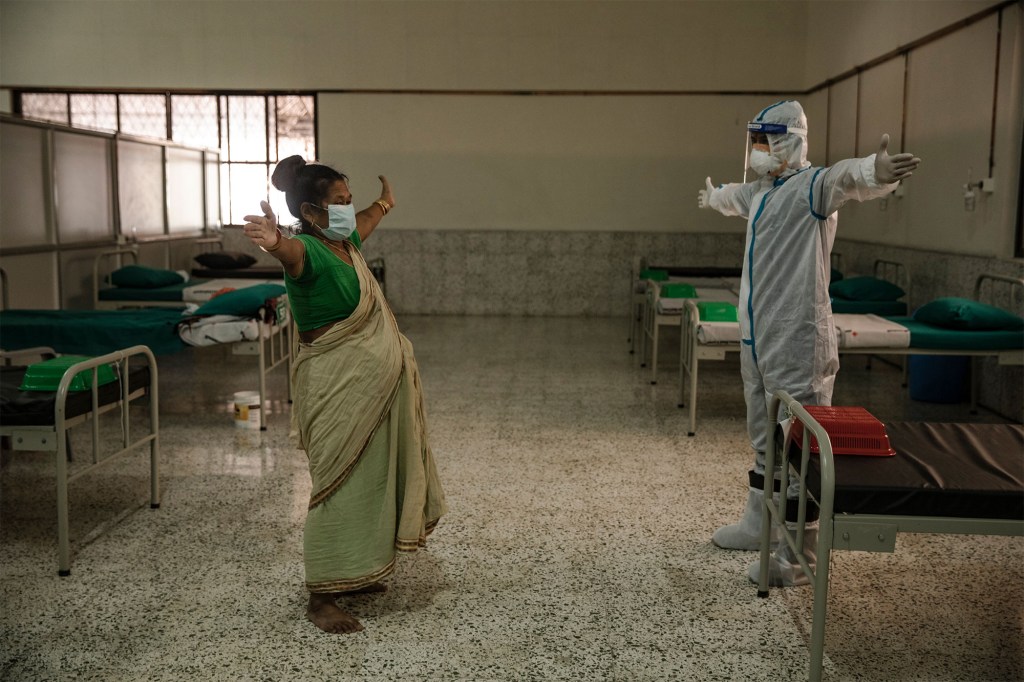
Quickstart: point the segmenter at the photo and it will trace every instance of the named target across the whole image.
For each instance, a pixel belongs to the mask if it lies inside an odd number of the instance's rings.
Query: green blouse
[[[360,298],[360,288],[356,271],[353,266],[343,261],[315,236],[300,234],[293,237],[302,241],[305,247],[305,253],[301,275],[294,278],[285,273],[285,281],[290,307],[299,331],[308,331],[347,317],[355,310]],[[361,241],[357,231],[353,231],[350,240],[361,250]]]

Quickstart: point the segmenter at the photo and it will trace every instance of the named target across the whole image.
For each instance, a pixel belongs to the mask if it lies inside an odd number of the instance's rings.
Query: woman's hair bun
[[[299,172],[307,164],[301,155],[293,155],[280,161],[275,168],[271,177],[272,184],[279,190],[288,193],[296,186]]]

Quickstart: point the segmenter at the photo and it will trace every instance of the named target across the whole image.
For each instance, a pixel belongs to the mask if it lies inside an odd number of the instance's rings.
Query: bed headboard
[[[912,300],[911,295],[911,278],[908,269],[904,263],[883,259],[874,260],[873,273],[876,278],[882,279],[898,286],[905,291],[905,300],[909,302]]]
[[[94,258],[92,279],[93,285],[93,309],[99,309],[99,291],[104,278],[116,269],[124,265],[124,256],[128,256],[131,264],[138,264],[138,251],[133,247],[120,247],[116,249],[102,252]],[[116,265],[112,268],[107,261],[116,258]]]
[[[830,266],[835,269],[841,272],[843,271],[843,259],[842,254],[838,252],[832,251],[830,254]]]
[[[974,290],[974,300],[999,307],[1019,315],[1024,304],[1024,278],[987,273],[983,273],[976,280]],[[981,298],[987,291],[988,295],[986,299]]]
[[[223,237],[219,236],[203,237],[199,238],[194,241],[195,249],[195,255],[216,251],[224,251]]]

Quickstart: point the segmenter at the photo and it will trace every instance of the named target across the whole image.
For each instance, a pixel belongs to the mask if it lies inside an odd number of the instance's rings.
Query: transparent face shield
[[[752,145],[756,143],[762,143],[769,144],[767,135],[783,135],[791,133],[806,135],[806,129],[777,123],[753,122],[747,123],[747,131],[744,160],[743,181],[745,183],[747,179],[747,171],[750,165],[750,154],[752,149]]]

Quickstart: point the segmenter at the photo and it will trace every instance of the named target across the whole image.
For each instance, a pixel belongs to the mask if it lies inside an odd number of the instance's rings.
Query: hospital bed
[[[904,315],[908,313],[907,302],[901,298],[910,299],[911,278],[907,267],[902,263],[878,258],[874,263],[871,277],[847,278],[844,284],[830,283],[830,289],[849,294],[850,298],[838,295],[831,297],[833,312],[849,314]],[[683,316],[680,320],[682,333],[680,371],[680,408],[685,405],[684,387],[686,376],[690,376],[692,392],[696,390],[696,372],[699,359],[724,359],[726,352],[739,350],[738,323],[719,323],[703,324],[692,305],[683,309]],[[838,275],[837,280],[844,279],[838,268],[842,262],[841,254],[833,253],[831,258],[833,273]],[[728,285],[738,291],[738,284],[731,278]],[[890,295],[883,293],[888,287]]]
[[[218,236],[197,239],[195,243],[202,251],[193,258],[197,261],[197,266],[192,268],[191,275],[196,278],[229,279],[258,279],[281,281],[284,277],[283,267],[279,265],[262,265],[246,264],[250,259],[244,254],[224,251],[222,238]],[[383,257],[367,259],[367,266],[379,284],[382,292],[386,294],[386,269]],[[217,254],[227,258],[216,258]],[[205,265],[198,261],[207,261]]]
[[[93,307],[98,310],[112,310],[145,307],[181,308],[190,303],[199,304],[208,301],[217,294],[226,290],[237,289],[262,283],[282,283],[282,278],[222,277],[211,279],[189,277],[188,273],[138,266],[138,256],[135,248],[127,247],[105,251],[97,255],[93,263]]]
[[[812,625],[810,635],[809,680],[819,682],[822,678],[831,550],[836,549],[882,552],[894,552],[897,533],[922,533],[1024,536],[1024,473],[1020,460],[1024,445],[1024,427],[1013,424],[892,423],[883,426],[894,455],[885,457],[875,437],[860,429],[812,414],[786,393],[780,390],[770,401],[766,470],[771,471],[781,457],[790,465],[782,467],[781,491],[788,490],[791,473],[800,484],[795,531],[786,530],[786,495],[773,492],[772,477],[766,477],[758,591],[759,597],[767,597],[771,528],[773,524],[801,560],[801,567],[813,585]],[[819,527],[813,569],[802,555],[808,506],[815,502],[819,508]],[[781,405],[802,428],[801,442],[776,443],[782,430],[776,430],[775,418]],[[831,422],[832,434],[819,420]]]
[[[707,276],[682,276],[670,274],[667,281],[647,280],[645,284],[645,297],[642,319],[641,367],[646,367],[649,361],[651,371],[650,384],[657,384],[657,378],[660,332],[663,327],[678,327],[686,305],[686,301],[695,299],[704,302],[724,302],[735,306],[738,301],[739,278]],[[688,285],[692,288],[693,295],[675,296],[670,290]]]
[[[77,479],[143,446],[148,446],[150,461],[150,507],[159,508],[159,410],[157,364],[153,353],[145,345],[137,345],[68,364],[54,390],[45,384],[26,382],[27,366],[5,365],[0,368],[0,434],[9,439],[12,450],[53,452],[56,469],[58,535],[58,575],[70,575],[70,552],[68,486]],[[69,429],[86,422],[92,424],[92,443],[91,462],[71,473],[69,469]],[[114,410],[119,412],[121,439],[115,452],[101,446],[99,416]],[[148,396],[148,428],[139,436],[132,435],[132,426],[138,424],[129,419],[129,405],[144,396]],[[37,347],[14,352],[20,357],[54,355],[51,349]],[[100,368],[111,367],[113,380],[106,383],[99,382]],[[75,387],[75,382],[81,382],[86,388]]]
[[[929,355],[946,356],[995,357],[1000,365],[1024,365],[1024,333],[1017,331],[979,331],[950,329],[917,321],[911,317],[886,318],[870,314],[836,314],[834,318],[840,355],[889,356]],[[689,302],[683,309],[679,377],[679,406],[688,408],[688,435],[695,436],[699,368],[700,362],[707,360],[724,360],[727,353],[741,351],[738,323],[708,323],[701,320],[696,306]],[[976,279],[973,300],[980,300],[988,286],[990,300],[995,298],[994,286],[1009,286],[1011,290],[1005,300],[1018,301],[1024,297],[1024,280],[997,275],[983,274]],[[977,371],[972,371],[970,409],[977,410]]]
[[[839,282],[831,282],[829,289],[833,313],[850,314],[874,314],[882,316],[905,316],[908,312],[907,300],[911,300],[911,279],[908,268],[902,263],[878,258],[873,264],[872,275],[860,277],[843,277]]]
[[[630,302],[628,343],[630,343],[630,355],[635,353],[638,340],[643,336],[644,316],[649,281],[655,273],[664,279],[655,281],[667,281],[670,277],[676,280],[684,280],[689,277],[706,278],[717,280],[724,278],[730,281],[737,281],[741,274],[741,269],[737,267],[707,266],[656,265],[648,266],[646,257],[634,256],[632,261],[629,279],[629,298]]]
[[[266,380],[269,373],[280,366],[284,368],[290,398],[290,369],[295,335],[285,295],[281,294],[269,300],[249,304],[249,312],[233,311],[239,314],[219,314],[183,316],[180,308],[132,308],[116,310],[0,310],[0,343],[4,352],[44,345],[66,354],[101,355],[129,345],[144,344],[156,355],[179,352],[190,346],[230,345],[232,354],[253,356],[257,358],[260,402],[261,430],[266,430]],[[258,297],[261,290],[253,283],[249,289],[240,289],[224,296],[243,300],[251,292]]]
[[[226,251],[221,236],[198,238],[195,243],[200,252],[193,258],[196,262],[191,271],[191,277],[203,279],[252,279],[281,281],[284,277],[283,267],[279,264],[265,265],[257,265],[254,258],[246,254]]]

